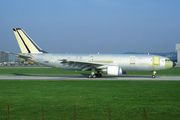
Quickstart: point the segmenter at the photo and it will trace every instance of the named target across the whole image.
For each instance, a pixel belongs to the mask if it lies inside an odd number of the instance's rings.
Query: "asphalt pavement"
[[[89,80],[100,81],[180,81],[180,76],[156,76],[156,78],[151,78],[151,76],[126,76],[128,75],[122,76],[103,76],[100,78],[87,78],[87,76],[83,75],[0,75],[0,80],[87,80],[91,81]]]

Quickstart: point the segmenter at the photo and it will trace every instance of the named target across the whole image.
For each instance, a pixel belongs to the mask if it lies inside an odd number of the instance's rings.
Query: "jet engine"
[[[117,76],[121,76],[122,74],[122,70],[120,66],[108,66],[107,68],[103,69],[102,70],[103,73],[107,73],[109,75]]]

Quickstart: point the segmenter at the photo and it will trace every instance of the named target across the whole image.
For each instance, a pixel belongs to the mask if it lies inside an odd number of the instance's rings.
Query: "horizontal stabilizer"
[[[30,55],[26,55],[22,53],[14,53],[6,51],[5,50],[6,53],[16,55],[14,56],[18,57],[26,59],[31,58],[33,57]]]

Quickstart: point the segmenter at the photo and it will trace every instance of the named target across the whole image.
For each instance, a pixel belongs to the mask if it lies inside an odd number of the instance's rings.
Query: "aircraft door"
[[[157,69],[160,65],[160,57],[158,56],[153,56],[153,57],[152,70],[156,70],[156,67]]]
[[[136,60],[136,57],[134,56],[130,56],[130,64],[135,64]]]
[[[153,56],[153,64],[156,66],[160,66],[160,57],[157,56]]]

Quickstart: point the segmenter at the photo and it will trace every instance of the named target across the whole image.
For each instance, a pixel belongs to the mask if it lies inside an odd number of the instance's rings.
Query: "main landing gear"
[[[87,77],[89,78],[93,78],[102,77],[102,74],[95,74],[93,75],[91,74]]]
[[[157,77],[155,76],[156,72],[157,71],[153,71],[152,79],[153,78]]]
[[[88,77],[89,78],[93,78],[102,77],[102,73],[101,75],[99,71],[96,72],[98,73],[95,73],[95,68],[92,68],[92,72],[91,73]]]

